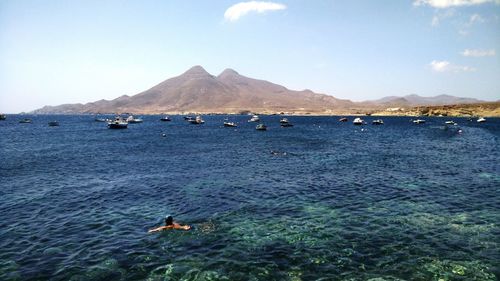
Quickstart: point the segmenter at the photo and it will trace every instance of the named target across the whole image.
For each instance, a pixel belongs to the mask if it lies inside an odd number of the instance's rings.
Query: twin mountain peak
[[[124,95],[112,100],[101,100],[84,104],[67,104],[56,106],[46,106],[33,112],[40,114],[116,113],[123,112],[150,114],[171,113],[171,114],[192,112],[201,113],[240,113],[244,112],[269,113],[286,112],[298,114],[331,114],[348,113],[374,107],[398,105],[407,106],[419,104],[419,99],[430,99],[413,95],[402,97],[388,97],[377,101],[367,102],[353,102],[349,100],[338,99],[330,95],[320,94],[307,90],[297,91],[263,80],[254,79],[241,75],[233,69],[228,68],[217,76],[211,75],[202,66],[196,65],[179,76],[168,79],[145,91],[132,96]],[[446,95],[443,102],[448,103],[458,101],[467,103],[478,102],[478,100],[458,98]]]

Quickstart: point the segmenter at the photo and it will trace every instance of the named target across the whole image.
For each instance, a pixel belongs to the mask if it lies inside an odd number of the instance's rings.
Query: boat
[[[6,120],[6,115],[4,114],[0,114],[0,121]]]
[[[57,121],[50,121],[49,123],[48,121],[48,126],[52,126],[51,127],[55,126],[59,126],[59,122]]]
[[[25,118],[21,120],[20,119],[19,123],[32,123],[32,120],[28,118]]]
[[[247,121],[250,122],[259,122],[260,120],[259,116],[257,115],[253,115],[251,119]]]
[[[287,118],[282,118],[280,121],[281,128],[282,127],[293,127],[293,123],[292,125]]]
[[[256,126],[256,130],[264,131],[268,129],[267,128],[264,124],[259,124]]]
[[[166,122],[171,121],[171,120],[169,116],[167,116],[160,118],[160,121],[162,121]]]
[[[457,123],[453,121],[449,120],[451,121],[446,121],[445,124],[448,125],[457,125]]]
[[[348,120],[348,118],[344,117],[343,117],[339,119],[339,122],[347,122]]]
[[[421,119],[420,119],[413,120],[413,123],[418,124],[422,124],[426,122],[425,120]]]
[[[483,123],[486,122],[486,119],[483,117],[481,117],[477,119],[478,124],[479,123]]]
[[[131,114],[126,120],[127,122],[132,124],[133,123],[142,123],[143,121],[143,119],[139,118],[134,118]]]
[[[95,122],[107,122],[111,121],[111,120],[103,118],[95,118]]]
[[[108,128],[111,129],[126,129],[128,126],[128,122],[119,116],[118,116],[114,119],[116,120],[110,121],[108,123]]]
[[[359,118],[355,118],[353,122],[354,125],[364,125],[365,123],[363,119],[362,121],[362,119],[358,117]]]
[[[372,123],[374,125],[383,125],[384,123],[382,119],[375,119],[377,120],[373,120]]]
[[[189,121],[195,118],[191,116],[184,116],[184,118],[183,116],[184,120]]]
[[[191,124],[200,125],[198,124],[203,124],[206,122],[200,117],[202,116],[196,116],[196,118],[189,120],[188,120]]]
[[[225,127],[237,127],[236,123],[232,122],[225,121],[224,124]]]

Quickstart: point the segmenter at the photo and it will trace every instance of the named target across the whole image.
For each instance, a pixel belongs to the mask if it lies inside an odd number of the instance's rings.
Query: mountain
[[[226,69],[217,76],[212,75],[200,66],[194,66],[179,76],[168,79],[147,90],[132,96],[124,95],[112,100],[101,100],[84,104],[65,104],[57,106],[46,106],[31,112],[37,114],[124,113],[122,112],[148,114],[197,112],[195,113],[240,113],[244,112],[267,113],[286,112],[298,114],[329,114],[366,113],[396,107],[411,107],[427,105],[466,104],[482,102],[476,99],[462,98],[446,95],[442,95],[434,97],[423,97],[416,95],[409,95],[402,97],[392,96],[373,101],[359,102],[353,102],[349,100],[339,99],[329,95],[315,93],[309,90],[295,91],[280,85],[263,80],[246,77],[231,69]]]
[[[457,97],[449,95],[440,95],[432,97],[424,97],[414,94],[401,97],[395,96],[390,96],[379,99],[371,102],[376,105],[394,106],[401,107],[427,106],[436,105],[436,106],[441,105],[464,104],[482,103],[483,101],[471,98],[467,98]]]
[[[143,113],[161,113],[165,112],[172,113],[194,112],[205,113],[230,113],[249,112],[272,113],[285,111],[289,112],[302,113],[310,112],[325,113],[352,107],[356,104],[348,100],[338,99],[328,95],[315,93],[309,90],[295,91],[267,81],[246,77],[231,69],[227,69],[217,76],[211,75],[200,66],[195,66],[179,76],[171,78],[141,93],[131,96],[125,95],[113,100],[104,100],[83,104],[67,104],[56,106],[46,106],[33,112],[38,114],[61,113],[65,114],[84,113],[116,113],[120,112]]]

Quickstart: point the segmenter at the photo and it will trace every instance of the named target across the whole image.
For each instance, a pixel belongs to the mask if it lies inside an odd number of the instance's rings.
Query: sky
[[[224,0],[216,1],[161,0],[156,1],[96,0],[0,0],[0,113],[27,112],[44,106],[68,103],[83,103],[139,93],[167,79],[181,74],[194,65],[201,65],[210,73],[216,75],[229,67],[246,76],[270,81],[294,90],[310,89],[316,92],[356,101],[376,99],[386,96],[415,94],[426,96],[445,94],[489,100],[500,100],[500,0],[347,0],[343,1],[327,0],[254,1],[244,2]]]

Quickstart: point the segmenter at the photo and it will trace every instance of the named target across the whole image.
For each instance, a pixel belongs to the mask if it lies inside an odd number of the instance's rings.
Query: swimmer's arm
[[[191,228],[191,226],[187,225],[174,224],[174,228],[176,229],[185,230],[190,230]]]
[[[149,230],[148,233],[156,232],[161,231],[166,229],[170,229],[172,227],[168,226],[160,226],[160,227],[152,229]]]

